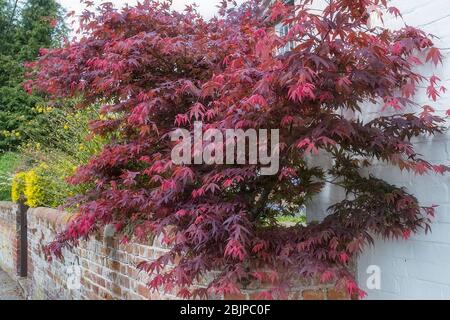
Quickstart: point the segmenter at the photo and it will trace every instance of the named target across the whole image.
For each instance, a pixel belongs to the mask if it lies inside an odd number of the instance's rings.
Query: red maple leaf
[[[434,47],[432,48],[430,48],[426,58],[426,61],[429,62],[430,60],[436,65],[443,62],[443,57],[440,50],[438,48]]]

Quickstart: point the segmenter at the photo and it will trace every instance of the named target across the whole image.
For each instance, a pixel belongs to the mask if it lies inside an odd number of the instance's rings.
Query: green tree
[[[59,4],[54,0],[29,0],[22,2],[15,0],[0,0],[0,152],[17,148],[26,138],[29,130],[39,130],[43,124],[39,124],[39,114],[36,110],[36,106],[43,103],[42,97],[35,95],[28,95],[24,90],[22,85],[24,80],[24,62],[35,60],[39,56],[39,48],[48,48],[60,46],[66,33],[66,29],[63,18],[64,14]]]
[[[60,5],[54,0],[28,0],[25,5],[21,13],[21,21],[18,36],[19,43],[21,44],[20,53],[20,59],[27,61],[33,60],[38,56],[40,48],[52,48],[60,45],[66,30],[64,23],[61,23],[63,19],[63,11]]]

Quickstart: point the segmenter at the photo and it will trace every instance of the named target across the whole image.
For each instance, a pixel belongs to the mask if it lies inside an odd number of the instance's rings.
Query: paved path
[[[23,300],[22,294],[20,289],[16,282],[13,281],[4,271],[0,269],[0,300]]]

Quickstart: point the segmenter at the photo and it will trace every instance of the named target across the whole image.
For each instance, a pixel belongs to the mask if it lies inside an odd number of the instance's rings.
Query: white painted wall
[[[368,293],[367,299],[450,299],[450,176],[429,176],[419,177],[400,172],[400,170],[379,163],[371,169],[370,173],[398,186],[404,186],[420,200],[423,205],[439,205],[436,218],[432,226],[432,234],[419,234],[406,241],[389,241],[377,240],[374,247],[368,249],[358,260],[358,279],[360,287]],[[442,79],[443,83],[450,91],[450,0],[391,0],[390,4],[400,9],[407,24],[420,28],[439,37],[435,42],[445,55],[444,66],[440,67],[427,66],[422,68],[421,73],[427,76],[435,74]],[[433,163],[450,165],[450,133],[432,138],[423,138],[415,140],[416,150]],[[308,221],[321,221],[326,215],[326,210],[330,205],[344,199],[343,191],[328,184],[321,194],[316,197],[307,207]],[[365,272],[373,264],[381,269],[381,290],[369,290],[366,285],[369,275]],[[434,107],[443,114],[450,108],[450,94],[446,93]],[[380,106],[367,104],[363,107],[365,111],[363,116],[366,120],[380,112]],[[403,24],[401,19],[389,19],[385,20],[385,26],[391,28],[400,28]],[[416,101],[423,104],[431,104],[424,89],[416,96]],[[329,159],[323,155],[310,160],[324,167],[329,165]],[[323,0],[316,0],[314,4],[320,8]]]
[[[424,205],[440,205],[433,227],[432,233],[428,235],[420,234],[413,237],[409,241],[387,242],[380,240],[376,241],[375,247],[368,250],[358,260],[358,272],[359,284],[368,294],[367,299],[450,299],[450,176],[431,176],[417,177],[402,173],[398,170],[380,164],[371,171],[376,175],[392,183],[407,187],[409,191],[416,195]],[[410,25],[416,26],[439,37],[435,44],[445,53],[444,67],[435,68],[429,67],[425,68],[421,71],[427,75],[435,74],[440,77],[446,87],[450,89],[450,0],[394,0],[390,3],[399,8],[403,14],[404,20]],[[424,155],[426,159],[436,163],[450,164],[450,133],[439,137],[418,139],[416,143],[417,150]],[[378,265],[381,269],[381,290],[367,290],[366,283],[368,277],[366,270],[369,265]],[[448,92],[437,104],[437,109],[443,112],[450,108],[450,96]],[[425,103],[428,99],[423,92],[418,95],[416,101]],[[387,26],[398,26],[400,21],[386,21]]]

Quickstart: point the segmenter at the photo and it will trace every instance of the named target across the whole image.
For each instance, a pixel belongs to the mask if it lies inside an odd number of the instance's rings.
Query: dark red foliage
[[[420,84],[429,83],[428,94],[433,101],[444,91],[436,77],[428,79],[415,71],[415,65],[430,62],[437,64],[443,60],[428,34],[409,25],[395,32],[383,28],[367,29],[367,7],[387,7],[386,0],[334,0],[322,13],[307,9],[312,1],[302,0],[295,10],[278,2],[268,11],[254,0],[236,9],[223,5],[220,18],[205,21],[190,9],[183,13],[171,12],[168,4],[150,1],[118,11],[106,3],[95,13],[85,11],[82,20],[83,38],[62,49],[49,50],[34,66],[28,88],[43,91],[56,98],[79,97],[84,105],[100,103],[108,120],[92,122],[94,133],[111,136],[112,143],[73,176],[72,183],[94,183],[95,187],[82,200],[78,217],[49,247],[51,253],[60,255],[63,247],[76,245],[78,240],[89,236],[108,224],[114,224],[124,240],[136,236],[145,240],[150,234],[160,236],[172,251],[154,262],[140,265],[146,272],[157,272],[150,284],[153,289],[169,289],[176,285],[183,297],[203,296],[206,292],[233,293],[255,281],[270,281],[275,287],[263,297],[280,298],[289,286],[292,275],[315,276],[325,282],[332,281],[354,293],[361,293],[348,269],[350,261],[378,236],[390,239],[406,238],[422,229],[428,230],[434,208],[421,207],[415,197],[401,189],[375,177],[361,175],[361,170],[375,161],[382,161],[420,175],[435,172],[443,175],[449,168],[427,162],[416,153],[410,140],[418,135],[442,133],[443,119],[433,114],[433,107],[416,105],[412,99]],[[277,176],[260,176],[256,165],[209,165],[175,166],[170,157],[173,144],[167,135],[179,126],[192,130],[194,119],[201,120],[210,127],[222,129],[231,128],[280,129],[281,169]],[[305,226],[285,227],[277,223],[275,205],[283,206],[282,214],[293,214],[322,189],[325,183],[333,183],[347,190],[347,198],[329,209],[330,214],[322,223]],[[369,121],[357,115],[375,106],[393,111],[393,115],[376,117]],[[221,271],[205,289],[192,290],[191,285],[211,270]],[[333,160],[330,169],[314,165],[314,159],[325,155]],[[281,22],[291,26],[289,33],[283,37],[276,35],[274,25]],[[288,43],[295,44],[289,53],[277,54]],[[404,113],[405,107],[418,108],[418,113]],[[396,8],[387,8],[393,15],[400,15]],[[164,268],[178,260],[173,268]]]

